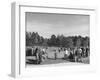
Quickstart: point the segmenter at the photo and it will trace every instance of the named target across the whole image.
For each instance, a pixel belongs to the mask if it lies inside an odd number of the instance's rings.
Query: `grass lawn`
[[[42,64],[39,65],[50,64],[64,63],[69,63],[70,61],[62,59],[63,57],[64,59],[64,55],[65,51],[57,52],[59,48],[60,47],[48,47],[48,49],[46,51],[48,57],[49,58],[44,61],[40,63]],[[35,61],[36,63],[36,58],[33,56],[27,56],[26,59],[26,64],[32,65],[36,65],[36,64]],[[83,63],[88,64],[91,62],[89,60],[91,59],[88,57],[86,58],[82,58]],[[57,55],[57,59],[55,61],[55,54],[54,56],[55,51],[56,50]],[[78,62],[73,62],[76,63]],[[40,48],[42,48],[41,46]]]

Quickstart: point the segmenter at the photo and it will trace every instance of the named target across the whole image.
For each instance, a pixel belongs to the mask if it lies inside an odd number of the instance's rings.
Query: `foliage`
[[[26,46],[33,46],[37,45],[42,46],[50,46],[65,47],[71,47],[69,48],[78,47],[89,47],[89,37],[85,36],[87,37],[77,36],[69,36],[67,37],[63,35],[59,35],[55,36],[54,34],[50,36],[52,37],[47,39],[48,38],[44,38],[41,36],[36,32],[26,32]]]

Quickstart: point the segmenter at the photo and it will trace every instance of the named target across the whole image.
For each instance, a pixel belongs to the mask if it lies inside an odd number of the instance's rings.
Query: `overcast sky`
[[[85,36],[89,36],[89,16],[87,15],[82,15],[66,14],[59,14],[43,13],[31,13],[27,12],[26,15],[26,31],[31,32],[38,32],[39,34],[40,35],[44,37],[45,38],[49,38],[52,34],[59,35],[57,34],[61,35],[62,34],[66,36],[73,36],[78,35]]]

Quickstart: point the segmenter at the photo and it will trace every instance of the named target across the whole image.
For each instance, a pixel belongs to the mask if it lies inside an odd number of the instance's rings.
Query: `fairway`
[[[74,61],[67,60],[69,59],[65,60],[64,57],[65,51],[63,50],[62,49],[59,53],[59,48],[61,47],[47,47],[46,51],[47,57],[46,59],[39,64],[37,65],[51,64],[64,63],[69,63]],[[36,65],[36,57],[34,56],[26,56],[26,64],[29,65]],[[90,63],[89,58],[90,57],[84,57],[86,58],[82,58],[82,63],[89,64]],[[41,49],[45,48],[42,46],[34,46],[34,48],[37,47]],[[73,62],[75,63],[79,63],[81,62]],[[55,57],[55,52],[56,54],[56,60]]]

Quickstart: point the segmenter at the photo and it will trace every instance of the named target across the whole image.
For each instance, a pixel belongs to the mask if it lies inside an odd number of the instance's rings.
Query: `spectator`
[[[54,55],[56,61],[57,58],[57,54],[56,49]]]
[[[68,49],[65,50],[64,59],[68,59],[69,55],[70,55]]]

